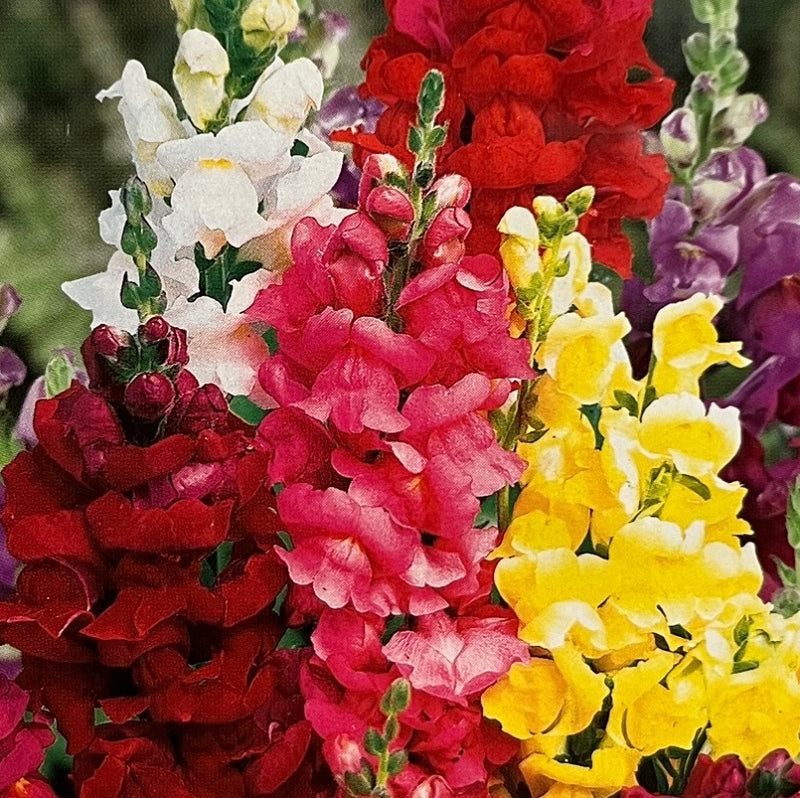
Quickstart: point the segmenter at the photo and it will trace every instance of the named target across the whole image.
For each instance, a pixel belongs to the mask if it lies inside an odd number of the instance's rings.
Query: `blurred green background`
[[[0,282],[11,282],[23,298],[22,308],[5,333],[3,342],[17,350],[30,366],[32,376],[41,373],[53,347],[77,347],[88,331],[89,315],[68,301],[58,287],[65,280],[103,269],[110,252],[97,236],[96,215],[108,205],[107,191],[119,186],[130,171],[126,139],[114,102],[99,104],[93,96],[118,78],[128,57],[142,61],[151,78],[168,87],[176,42],[173,16],[167,0],[0,0]],[[751,75],[744,90],[760,92],[771,106],[771,119],[757,131],[750,143],[762,151],[773,171],[800,172],[800,0],[741,0],[740,43],[751,59]],[[688,0],[656,0],[654,17],[648,31],[648,43],[655,60],[680,82],[676,102],[682,102],[688,84],[679,42],[695,28]],[[385,26],[381,0],[324,0],[320,6],[346,14],[354,27],[344,46],[336,82],[342,84],[360,80],[359,62],[370,38]]]

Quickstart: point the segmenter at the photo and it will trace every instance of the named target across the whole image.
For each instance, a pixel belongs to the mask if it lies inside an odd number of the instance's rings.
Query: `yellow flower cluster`
[[[746,366],[736,344],[719,342],[712,321],[722,302],[699,294],[661,310],[655,322],[652,359],[648,377],[636,381],[622,340],[630,328],[624,314],[615,314],[609,289],[588,281],[589,249],[578,233],[552,235],[543,245],[535,215],[516,207],[501,221],[502,253],[534,351],[538,380],[522,386],[515,415],[519,422],[517,451],[528,464],[511,522],[497,551],[496,587],[520,619],[519,636],[533,648],[531,664],[518,664],[483,696],[484,713],[521,741],[521,771],[534,798],[606,796],[634,782],[640,761],[669,747],[689,749],[705,735],[714,755],[737,752],[748,766],[776,747],[800,754],[800,620],[779,617],[757,598],[762,576],[753,546],[738,539],[750,529],[738,516],[745,490],[719,478],[718,472],[735,454],[741,441],[737,409],[703,405],[698,382],[707,367],[719,363]],[[537,292],[555,290],[556,295],[544,302]],[[558,212],[545,202],[552,223]]]

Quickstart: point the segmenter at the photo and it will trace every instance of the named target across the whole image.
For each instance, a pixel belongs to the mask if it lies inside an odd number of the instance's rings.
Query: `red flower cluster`
[[[31,706],[49,708],[75,757],[74,781],[81,798],[169,795],[173,798],[260,798],[281,793],[312,797],[310,777],[294,775],[306,755],[312,733],[297,699],[300,653],[275,650],[284,629],[272,607],[287,578],[285,568],[274,552],[277,530],[273,496],[265,482],[268,458],[255,444],[252,430],[229,413],[224,396],[214,386],[201,386],[182,366],[182,334],[153,319],[135,338],[104,327],[85,344],[83,354],[93,380],[90,389],[76,383],[61,396],[37,404],[35,427],[40,443],[4,469],[8,500],[2,516],[10,552],[24,564],[14,596],[0,604],[0,639],[22,650],[23,671],[18,683],[32,693]],[[128,427],[151,436],[146,445],[132,444]],[[150,376],[144,383],[131,373],[142,365]]]
[[[584,231],[594,245],[594,257],[624,275],[630,274],[631,246],[621,231],[622,218],[653,218],[660,210],[669,179],[662,156],[643,154],[640,131],[655,124],[670,108],[673,84],[650,59],[641,41],[653,0],[385,0],[391,23],[385,35],[374,40],[365,58],[366,79],[361,96],[375,97],[387,105],[374,134],[341,132],[339,139],[356,143],[356,158],[361,162],[369,152],[389,152],[407,162],[406,140],[409,124],[415,120],[417,91],[423,76],[433,67],[444,74],[447,88],[445,108],[440,118],[450,122],[449,137],[440,157],[443,170],[466,176],[475,188],[470,211],[475,228],[468,242],[471,252],[495,252],[499,241],[496,227],[503,213],[513,205],[529,206],[535,194],[562,196],[584,185],[594,185],[598,195]]]
[[[487,774],[514,754],[518,745],[481,716],[479,694],[514,662],[527,659],[527,647],[516,638],[516,620],[506,611],[490,604],[491,570],[484,560],[497,542],[497,529],[474,528],[480,498],[518,480],[522,461],[499,446],[485,414],[504,403],[511,388],[506,376],[529,376],[530,344],[510,338],[505,315],[508,287],[502,266],[490,256],[464,257],[469,186],[459,178],[445,177],[426,192],[436,209],[420,241],[418,273],[398,292],[386,238],[403,238],[414,216],[400,192],[381,182],[382,164],[368,163],[361,195],[373,215],[358,211],[333,228],[306,219],[297,226],[292,239],[293,268],[259,295],[249,315],[275,327],[279,350],[260,369],[261,384],[279,407],[260,424],[259,436],[270,456],[269,479],[284,486],[277,497],[278,515],[292,542],[278,552],[292,579],[286,603],[292,623],[315,625],[311,638],[314,654],[301,675],[307,717],[324,741],[324,754],[337,779],[360,770],[362,757],[376,765],[362,744],[367,728],[381,726],[380,698],[395,679],[405,675],[413,686],[411,706],[401,714],[397,745],[409,751],[410,762],[392,781],[392,794],[399,797],[432,795],[486,795]]]

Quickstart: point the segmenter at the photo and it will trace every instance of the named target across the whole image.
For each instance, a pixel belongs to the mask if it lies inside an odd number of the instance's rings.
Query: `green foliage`
[[[190,302],[201,296],[207,296],[213,298],[226,310],[232,294],[233,288],[232,283],[239,280],[261,268],[261,264],[257,261],[238,260],[238,248],[227,244],[214,258],[206,258],[202,245],[198,243],[195,247],[195,261],[199,274],[199,291],[190,298]]]

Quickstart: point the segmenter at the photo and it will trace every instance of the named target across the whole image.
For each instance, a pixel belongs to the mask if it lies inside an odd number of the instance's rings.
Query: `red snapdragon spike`
[[[125,388],[124,399],[126,409],[135,417],[147,421],[156,421],[167,416],[176,399],[175,387],[170,379],[161,373],[146,373],[138,375],[131,380]]]
[[[498,244],[497,224],[507,208],[516,204],[528,205],[536,194],[563,196],[584,184],[598,187],[597,215],[584,222],[597,259],[624,274],[629,273],[632,252],[621,230],[621,218],[651,218],[659,212],[669,180],[662,157],[643,154],[638,132],[652,126],[670,109],[673,85],[649,58],[641,41],[653,0],[624,4],[578,0],[457,4],[445,1],[386,0],[390,24],[386,34],[374,40],[365,59],[366,79],[361,92],[387,105],[373,133],[339,132],[338,139],[355,142],[357,159],[364,161],[370,153],[387,151],[409,164],[406,134],[416,115],[416,94],[423,76],[433,67],[443,72],[446,87],[445,107],[439,119],[450,121],[448,139],[439,156],[442,169],[468,177],[475,190],[470,208],[474,229],[466,244],[471,252],[493,252]]]

